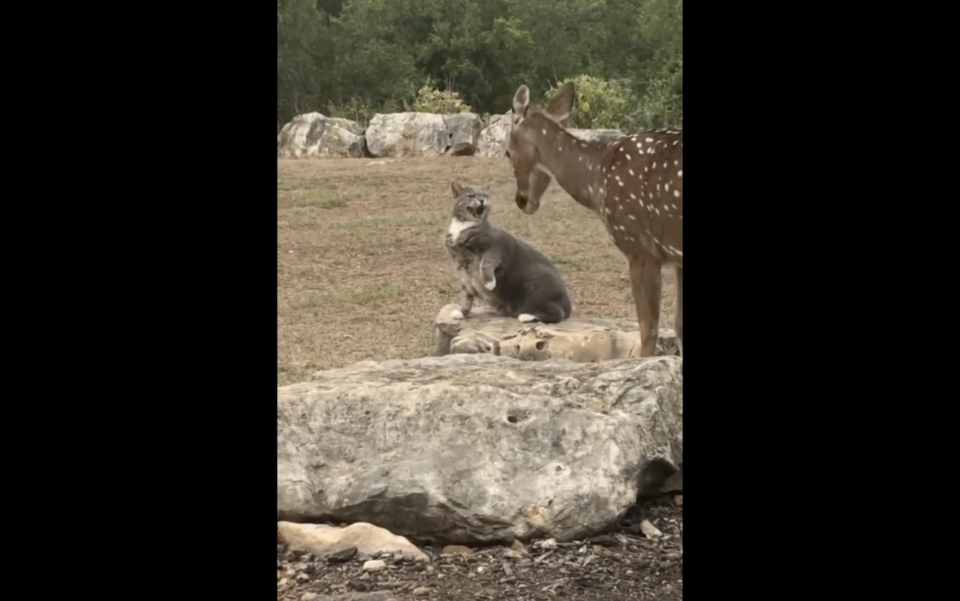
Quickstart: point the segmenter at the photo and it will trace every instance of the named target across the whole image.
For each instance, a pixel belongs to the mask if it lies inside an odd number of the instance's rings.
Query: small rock
[[[379,560],[369,560],[364,563],[362,569],[366,572],[375,572],[384,569],[386,566],[385,561],[377,559]]]
[[[510,548],[505,548],[503,551],[502,556],[506,558],[515,559],[520,559],[523,557],[523,553],[519,552],[514,549]]]
[[[682,503],[683,499],[682,494],[677,494],[679,495],[675,495],[673,500],[674,500],[675,505],[680,506],[682,506]]]
[[[515,539],[511,545],[511,549],[519,553],[525,553],[525,547],[521,541]]]
[[[328,563],[343,563],[351,560],[357,555],[358,551],[357,547],[351,546],[331,554],[327,558]]]
[[[538,542],[536,546],[544,550],[551,550],[557,548],[557,541],[552,538]]]
[[[413,589],[412,594],[415,596],[427,596],[430,592],[430,588],[420,586],[422,587],[417,587]]]
[[[317,593],[310,592],[306,592],[301,596],[300,600],[303,601],[312,601],[318,597]]]
[[[456,555],[469,556],[474,554],[473,550],[468,547],[461,545],[447,545],[441,550],[441,555]]]
[[[648,538],[658,538],[662,536],[662,532],[654,526],[651,522],[647,520],[643,520],[640,525],[640,529],[643,534]]]
[[[478,574],[483,574],[485,570],[486,569],[482,566],[478,566],[476,571],[477,571]]]

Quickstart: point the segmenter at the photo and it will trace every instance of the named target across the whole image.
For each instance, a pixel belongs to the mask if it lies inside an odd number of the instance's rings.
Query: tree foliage
[[[475,112],[501,114],[509,110],[516,87],[525,82],[538,97],[574,78],[579,94],[572,118],[578,127],[617,127],[624,129],[682,125],[682,0],[278,0],[278,122],[285,123],[298,113],[316,111],[366,122],[374,113],[407,110],[450,112],[471,109]]]

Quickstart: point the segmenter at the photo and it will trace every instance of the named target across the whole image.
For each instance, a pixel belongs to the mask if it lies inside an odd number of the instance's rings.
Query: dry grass
[[[362,360],[418,357],[430,353],[430,325],[441,306],[457,300],[458,286],[443,241],[452,201],[450,181],[486,186],[493,196],[492,222],[527,240],[554,259],[564,275],[574,300],[574,317],[636,318],[624,259],[611,243],[600,221],[552,184],[535,216],[526,216],[513,204],[514,180],[506,159],[442,158],[438,159],[407,159],[381,164],[375,159],[278,160],[278,386],[308,379],[314,370],[342,366]],[[675,281],[672,270],[665,269],[661,326],[673,326]]]

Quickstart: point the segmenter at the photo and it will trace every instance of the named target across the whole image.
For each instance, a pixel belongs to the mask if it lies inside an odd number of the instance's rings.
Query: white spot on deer
[[[542,135],[547,135],[547,131],[544,127],[544,129],[542,129]]]
[[[673,143],[674,147],[678,142],[676,139]]]
[[[645,206],[642,200],[639,200],[639,203],[642,209]]]
[[[680,191],[675,189],[673,193],[675,197],[679,197],[680,195]]]
[[[631,156],[628,152],[626,155],[626,158],[628,161],[631,160]]]
[[[647,172],[648,171],[648,167],[646,165],[644,168],[644,172]]]
[[[629,194],[629,197],[635,200],[638,198],[632,193]]]
[[[680,160],[674,160],[673,164],[676,166],[678,165],[679,161]]]
[[[589,184],[587,187],[589,192],[592,194],[593,192],[593,188],[592,184]]]
[[[656,212],[659,216],[660,212],[658,207],[654,207],[655,212]]]
[[[633,214],[629,214],[628,217],[628,218],[632,220],[636,220],[636,218]]]
[[[653,169],[656,169],[657,165],[657,164],[655,161],[652,166]]]
[[[631,176],[634,176],[635,174],[633,170],[631,169],[628,170],[628,171]]]
[[[666,183],[664,189],[666,190],[664,191],[669,191],[669,183]]]
[[[654,142],[654,139],[652,137],[648,137],[644,139],[646,140],[645,141],[649,143]]]
[[[634,242],[635,240],[635,238],[631,236],[625,236],[625,239],[629,241]]]
[[[657,183],[656,186],[658,193],[660,190],[660,183]]]
[[[648,153],[646,154],[653,154],[654,152],[654,148],[650,147],[652,148],[648,148],[646,152]]]
[[[675,204],[671,204],[671,207],[674,209],[678,209],[677,205]]]
[[[623,187],[625,183],[618,178],[617,180],[619,185],[619,186]]]
[[[578,157],[578,162],[582,162],[583,157],[581,156],[583,155],[579,156]]]
[[[683,173],[683,171],[681,170],[679,170],[677,175],[680,177],[682,177]]]

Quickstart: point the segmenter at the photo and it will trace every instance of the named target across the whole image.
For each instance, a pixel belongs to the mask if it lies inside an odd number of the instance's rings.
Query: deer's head
[[[553,176],[542,163],[541,155],[545,125],[550,121],[563,127],[571,109],[575,91],[573,82],[568,82],[553,97],[546,108],[542,110],[529,110],[530,91],[526,85],[521,85],[516,92],[513,100],[511,128],[508,136],[506,154],[512,165],[517,183],[515,202],[524,213],[531,215],[538,210],[541,197],[549,185]]]

